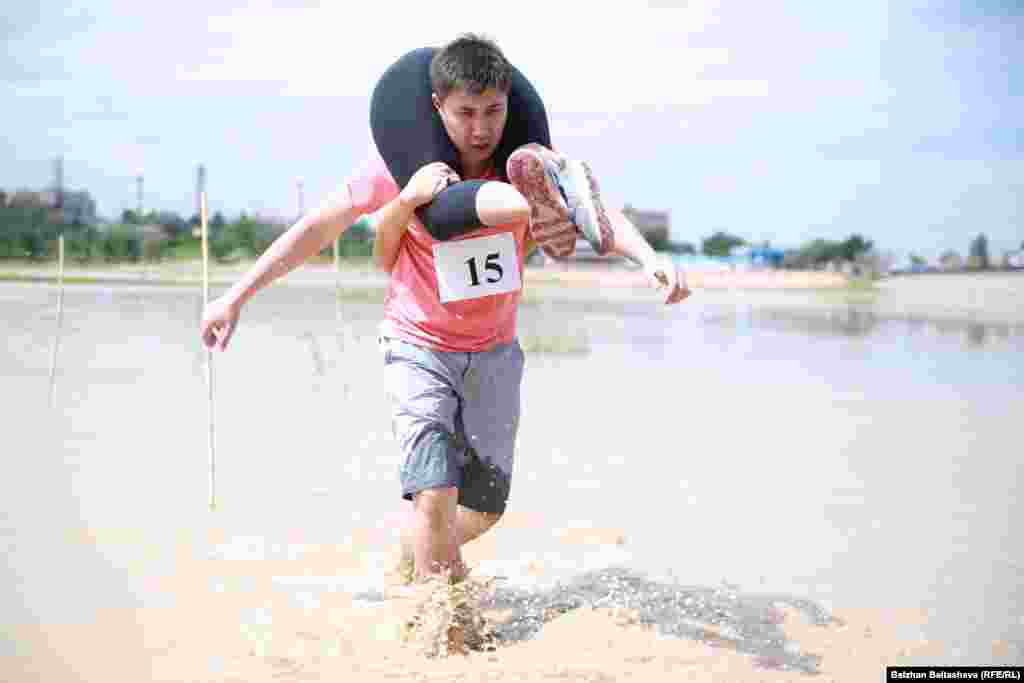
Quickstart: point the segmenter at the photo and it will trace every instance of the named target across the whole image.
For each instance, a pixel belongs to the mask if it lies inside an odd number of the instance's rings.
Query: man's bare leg
[[[465,574],[456,529],[458,488],[453,487],[423,490],[414,496],[412,511],[411,537],[416,577],[420,579],[445,572],[449,572],[454,581],[463,578]]]
[[[455,524],[455,542],[459,550],[458,557],[461,563],[461,547],[477,538],[494,526],[500,518],[501,514],[478,512],[460,505],[456,505]],[[404,516],[401,530],[400,555],[397,571],[400,578],[407,583],[414,579],[416,563],[414,537],[414,530],[417,515],[415,503],[408,507]]]

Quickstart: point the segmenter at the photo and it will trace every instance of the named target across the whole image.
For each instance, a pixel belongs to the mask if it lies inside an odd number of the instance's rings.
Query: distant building
[[[63,203],[64,221],[69,223],[76,222],[84,224],[94,224],[97,220],[96,203],[88,191],[65,191],[63,194]]]
[[[958,271],[963,269],[964,263],[962,256],[957,252],[951,250],[944,252],[940,257],[939,262],[941,270],[950,271]]]
[[[618,255],[599,255],[585,238],[578,236],[573,254],[562,260],[556,260],[546,255],[539,247],[530,262],[545,266],[566,267],[571,264],[612,265],[620,265],[629,263],[628,259]]]
[[[632,222],[647,241],[653,244],[664,244],[668,242],[670,233],[670,213],[648,210],[636,210],[627,203],[621,212]]]
[[[162,224],[148,223],[147,224],[137,225],[136,230],[137,234],[144,244],[164,242],[169,238],[168,232]]]
[[[18,189],[9,195],[7,201],[7,205],[13,207],[36,208],[51,208],[51,204],[43,197],[43,193],[26,189]]]
[[[20,189],[6,197],[6,205],[14,207],[22,207],[45,208],[49,210],[51,219],[55,222],[93,224],[97,222],[96,203],[88,191],[73,191],[65,190],[62,194],[63,206],[58,208],[58,193],[53,189],[39,191],[24,189]]]
[[[670,218],[668,212],[635,209],[627,204],[621,211],[625,215],[647,241],[656,246],[666,244],[669,238],[670,228]],[[539,250],[535,258],[537,263],[544,265],[592,264],[596,265],[619,266],[629,263],[629,260],[617,255],[600,256],[585,238],[578,237],[574,253],[562,261],[552,259]]]
[[[1020,250],[1004,252],[1003,261],[1004,267],[1011,268],[1024,268],[1024,249]]]

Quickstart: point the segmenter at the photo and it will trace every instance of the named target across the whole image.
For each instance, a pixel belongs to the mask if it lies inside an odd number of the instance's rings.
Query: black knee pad
[[[431,100],[430,64],[437,48],[419,48],[406,54],[388,68],[375,86],[370,102],[370,124],[375,145],[398,186],[403,188],[415,172],[428,163],[442,161],[462,175],[457,153]],[[509,93],[508,120],[494,157],[496,173],[504,180],[507,159],[515,149],[529,142],[551,147],[549,127],[543,101],[528,80],[513,65]],[[478,228],[481,224],[475,206],[476,193],[483,181],[462,181],[443,190],[429,203],[416,209],[417,216],[434,239],[444,241]]]
[[[476,209],[476,195],[487,180],[470,180],[457,183],[446,189],[444,201],[440,201],[441,194],[431,202],[418,208],[417,214],[424,226],[434,226],[428,229],[434,240],[445,241],[478,228],[481,224]]]

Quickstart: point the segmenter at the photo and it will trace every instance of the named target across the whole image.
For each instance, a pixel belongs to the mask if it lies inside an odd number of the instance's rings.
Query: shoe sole
[[[554,258],[562,259],[574,253],[576,240],[576,231],[559,192],[545,170],[544,163],[537,152],[527,149],[519,149],[511,155],[507,163],[507,172],[510,182],[527,200],[531,207],[531,234],[545,253]]]
[[[569,161],[566,165],[567,174],[578,186],[581,176],[585,181],[583,191],[578,194],[581,202],[580,208],[582,215],[575,216],[577,225],[583,235],[599,255],[606,255],[611,249],[613,245],[613,234],[611,224],[600,196],[599,186],[589,164],[583,161]]]

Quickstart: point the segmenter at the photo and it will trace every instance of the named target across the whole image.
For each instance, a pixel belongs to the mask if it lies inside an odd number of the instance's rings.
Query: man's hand
[[[459,177],[449,166],[442,162],[435,162],[421,167],[410,179],[405,188],[401,191],[400,196],[415,208],[428,203],[439,193],[450,185],[459,182]]]
[[[208,350],[224,351],[232,336],[239,320],[241,305],[228,296],[223,296],[211,302],[206,306],[200,328],[200,332],[203,343]]]
[[[655,256],[644,264],[644,270],[651,284],[660,291],[664,291],[666,296],[665,303],[669,305],[681,302],[688,297],[691,293],[686,285],[684,275],[669,258]]]

